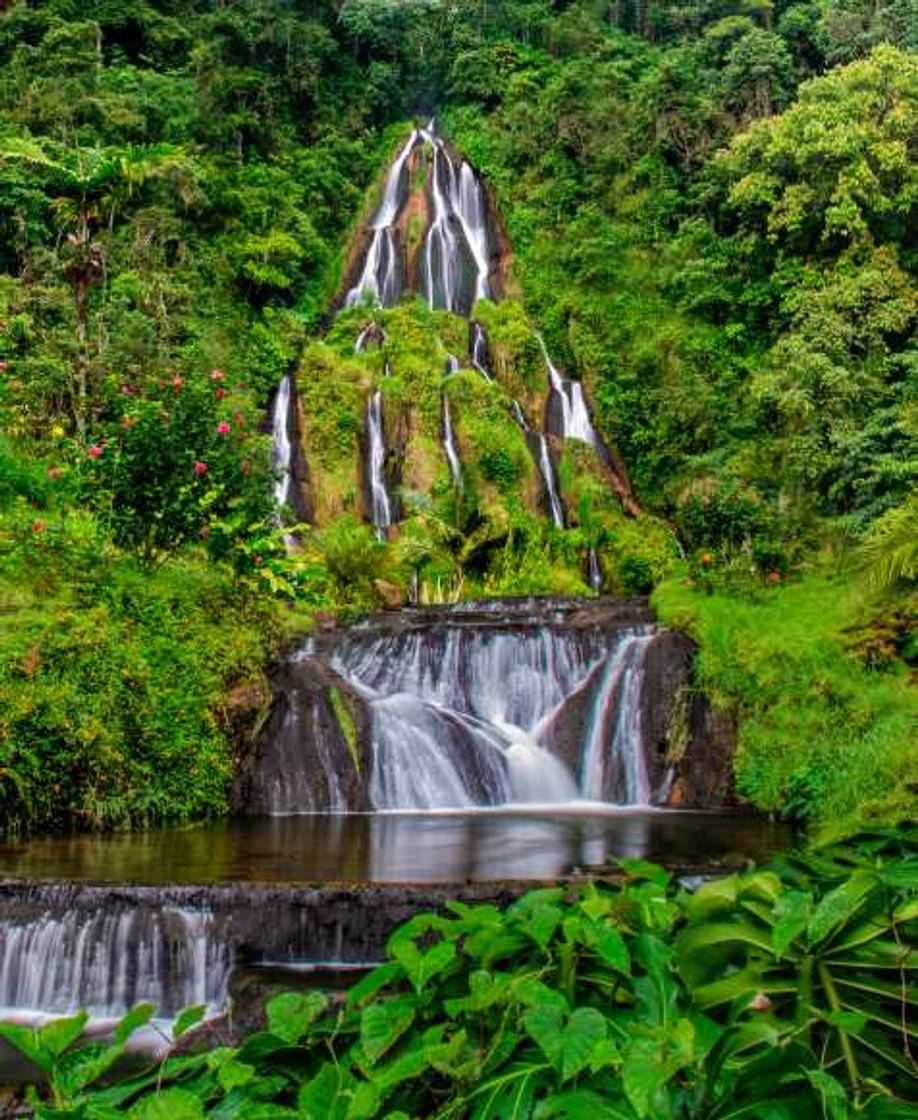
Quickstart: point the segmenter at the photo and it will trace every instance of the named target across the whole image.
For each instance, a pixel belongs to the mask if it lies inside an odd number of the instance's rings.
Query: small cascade
[[[553,523],[558,528],[565,528],[565,522],[563,506],[558,488],[556,472],[551,458],[547,439],[543,432],[531,436],[537,443],[537,464],[542,477]]]
[[[604,801],[610,789],[617,789],[627,804],[646,805],[650,803],[650,788],[645,757],[642,749],[641,708],[640,700],[645,655],[654,635],[637,635],[620,645],[605,666],[596,694],[582,760],[581,787],[587,800]]]
[[[295,424],[292,374],[287,374],[280,383],[274,401],[271,422],[273,445],[273,462],[277,474],[274,491],[275,501],[280,518],[285,507],[294,505],[293,446],[291,435],[295,430]]]
[[[472,331],[471,346],[471,356],[472,366],[489,381],[494,380],[490,367],[486,335],[483,326],[475,320],[471,326]]]
[[[154,1002],[160,1017],[171,1018],[187,1005],[204,1004],[212,1013],[224,1005],[232,955],[230,944],[216,933],[214,919],[210,911],[164,906],[98,910],[45,908],[18,916],[13,913],[0,923],[0,1015],[67,1014],[83,1008],[99,1019],[120,1016],[140,1000]]]
[[[442,432],[443,446],[453,483],[457,491],[463,491],[463,480],[461,463],[455,441],[451,418],[448,396],[443,392],[442,397]]]
[[[392,523],[392,506],[385,479],[385,448],[383,418],[383,400],[381,391],[377,390],[368,399],[366,424],[368,452],[367,458],[369,487],[371,502],[371,521],[381,539],[385,539],[388,529]]]
[[[345,297],[345,307],[351,307],[363,302],[370,302],[385,307],[393,306],[401,297],[402,271],[394,224],[406,200],[408,187],[407,162],[420,138],[420,133],[414,129],[389,171],[380,205],[370,226],[371,239],[363,269],[358,281]]]
[[[593,546],[588,549],[586,560],[586,572],[587,582],[591,589],[597,593],[602,590],[604,580],[602,568],[597,551]]]
[[[553,364],[541,337],[537,336],[544,355],[548,370],[551,392],[560,405],[561,411],[561,434],[563,438],[580,440],[597,449],[602,445],[593,427],[585,400],[581,383],[577,380],[565,379]]]

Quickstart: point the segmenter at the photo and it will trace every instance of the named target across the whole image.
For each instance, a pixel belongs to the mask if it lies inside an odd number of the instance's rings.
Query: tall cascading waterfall
[[[140,999],[155,1003],[159,1017],[170,1018],[189,1005],[202,1004],[212,1013],[223,1006],[233,955],[228,941],[219,935],[210,911],[172,907],[126,907],[112,911],[21,906],[0,924],[0,1018],[33,1014],[63,1014],[85,1008],[93,1017],[108,1018],[122,1015]]]
[[[294,404],[292,375],[288,373],[282,380],[276,394],[273,406],[271,422],[273,449],[273,462],[276,473],[274,495],[277,512],[278,524],[283,524],[283,515],[285,510],[295,505],[293,465],[293,440],[296,430],[296,419],[294,413]],[[289,545],[294,539],[288,535],[284,540]]]
[[[368,397],[366,425],[368,452],[367,457],[368,481],[371,503],[371,521],[382,539],[392,523],[392,504],[385,477],[385,459],[386,453],[384,437],[382,392],[378,389]]]
[[[345,296],[345,307],[351,307],[363,302],[368,302],[385,307],[393,306],[401,296],[402,284],[401,260],[394,225],[406,200],[408,187],[407,166],[410,155],[422,136],[417,130],[413,130],[389,171],[380,205],[370,226],[371,236],[363,269],[356,283]]]
[[[461,314],[469,312],[477,300],[491,297],[489,278],[492,250],[483,185],[467,162],[456,163],[436,130],[435,122],[431,121],[421,135],[434,148],[430,181],[432,217],[422,256],[422,288],[429,307],[448,310]],[[474,273],[474,283],[469,285],[467,277]]]
[[[429,810],[543,803],[573,805],[595,801],[622,806],[646,805],[654,800],[642,723],[644,658],[660,631],[641,617],[614,625],[567,625],[563,612],[543,614],[534,625],[530,615],[546,610],[533,604],[495,603],[408,613],[397,621],[351,628],[338,634],[311,639],[296,658],[278,723],[269,730],[270,740],[284,746],[285,796],[275,801],[270,773],[262,781],[265,807],[275,811],[321,811],[324,804],[313,791],[335,788],[338,811],[344,794],[347,809]],[[346,747],[334,746],[323,688],[316,692],[316,682],[329,682],[360,707],[362,761],[353,769]],[[293,798],[292,762],[311,774],[311,793]],[[316,726],[328,749],[314,750]],[[327,716],[306,715],[324,706]]]

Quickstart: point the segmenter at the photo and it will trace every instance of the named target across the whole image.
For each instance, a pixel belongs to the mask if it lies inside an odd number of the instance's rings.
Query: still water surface
[[[715,870],[766,858],[792,841],[787,828],[747,815],[650,810],[614,811],[583,807],[574,813],[528,806],[522,811],[498,811],[285,816],[232,821],[206,827],[119,834],[63,836],[0,845],[0,877],[101,883],[176,884],[235,882],[304,883],[339,882],[401,883],[544,879],[607,866],[622,857],[643,858],[684,870]]]

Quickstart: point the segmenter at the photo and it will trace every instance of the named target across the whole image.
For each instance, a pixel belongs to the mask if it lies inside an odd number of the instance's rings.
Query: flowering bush
[[[222,370],[208,373],[175,375],[144,390],[133,386],[111,385],[104,422],[99,425],[82,458],[84,490],[91,505],[108,520],[114,541],[150,562],[192,541],[210,543],[209,525],[232,515],[241,526],[260,522],[271,513],[268,443],[246,419],[252,404],[243,390],[224,387]]]

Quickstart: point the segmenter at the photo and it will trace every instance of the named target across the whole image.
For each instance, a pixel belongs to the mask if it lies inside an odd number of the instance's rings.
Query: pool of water
[[[548,879],[611,866],[618,858],[643,858],[682,870],[714,871],[764,859],[792,842],[787,827],[744,814],[647,810],[615,811],[592,805],[569,810],[528,806],[523,810],[287,816],[237,820],[203,827],[127,833],[56,836],[0,845],[0,877],[49,881],[151,884],[201,884],[243,882],[290,883],[436,883]]]

